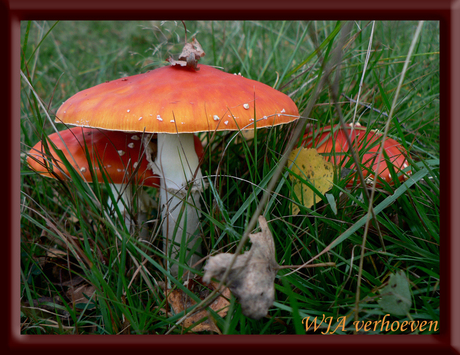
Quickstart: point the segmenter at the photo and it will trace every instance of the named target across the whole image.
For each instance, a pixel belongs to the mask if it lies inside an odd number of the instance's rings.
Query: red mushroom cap
[[[325,153],[324,157],[335,165],[339,165],[345,167],[350,159],[353,161],[351,154],[343,154],[348,152],[349,148],[346,135],[349,135],[354,148],[358,152],[358,156],[362,157],[362,172],[364,177],[375,178],[375,171],[378,163],[377,159],[379,151],[382,134],[375,131],[367,131],[365,127],[361,126],[355,126],[352,133],[351,125],[344,130],[338,125],[333,127],[329,126],[323,128],[318,132],[309,132],[304,135],[303,144],[306,148],[310,148],[314,147],[320,153]],[[398,174],[399,181],[403,182],[411,172],[410,170],[403,173],[402,171],[409,167],[406,157],[408,154],[401,144],[391,138],[387,137],[384,143],[384,150],[385,152],[382,156],[377,174],[379,180],[383,180],[392,185],[394,184],[385,158],[385,154],[388,156],[389,160],[393,166],[394,171]],[[358,178],[355,176],[348,182],[347,187],[353,186],[354,180]],[[355,165],[353,162],[348,168],[355,169]],[[377,186],[381,188],[382,184],[377,181]],[[374,172],[369,174],[370,171]]]
[[[55,132],[48,137],[66,157],[70,164],[74,165],[74,160],[78,166],[74,166],[88,182],[92,182],[92,177],[88,165],[87,157],[85,151],[85,144],[92,163],[99,182],[103,181],[100,163],[112,182],[118,184],[135,182],[141,185],[158,187],[161,179],[148,168],[148,162],[145,156],[141,134],[137,134],[86,128],[75,127],[58,132],[63,139]],[[55,178],[59,177],[63,179],[68,175],[68,171],[63,163],[59,161],[58,154],[50,147],[53,158],[46,157],[41,140],[31,150],[27,159],[29,166],[34,170],[45,176]],[[195,148],[199,157],[203,156],[204,152],[199,138],[195,136]],[[156,140],[151,140],[151,146],[156,154]],[[51,171],[50,164],[57,165]],[[135,172],[134,181],[130,178]]]
[[[79,92],[63,103],[56,115],[56,121],[76,126],[100,128],[115,131],[161,133],[190,133],[204,131],[254,129],[254,118],[258,128],[277,125],[297,120],[299,115],[296,105],[288,96],[262,83],[245,78],[239,75],[229,74],[206,65],[199,65],[197,71],[186,69],[176,66],[166,66],[141,74],[110,81]]]

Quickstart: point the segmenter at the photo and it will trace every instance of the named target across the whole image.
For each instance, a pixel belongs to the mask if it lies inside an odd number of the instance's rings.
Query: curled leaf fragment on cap
[[[193,38],[192,43],[186,43],[180,55],[179,56],[178,60],[174,60],[171,56],[168,60],[171,66],[176,66],[176,65],[189,67],[198,70],[197,63],[199,59],[206,55],[196,38]]]
[[[272,305],[275,298],[274,282],[279,266],[276,261],[273,237],[267,223],[266,219],[260,215],[259,221],[261,232],[249,235],[252,245],[249,251],[237,256],[226,281],[231,292],[238,300],[242,307],[242,313],[246,316],[257,320],[265,316]],[[205,273],[203,279],[204,282],[210,282],[212,277],[221,280],[233,258],[235,254],[227,253],[222,253],[210,258],[205,268]]]

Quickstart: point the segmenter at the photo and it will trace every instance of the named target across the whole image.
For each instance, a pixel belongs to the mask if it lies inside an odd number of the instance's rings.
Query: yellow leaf
[[[292,173],[291,178],[293,187],[293,191],[299,202],[308,208],[312,207],[314,203],[319,201],[320,199],[312,189],[300,180],[297,176],[299,176],[304,180],[309,181],[311,185],[315,187],[322,195],[333,187],[333,164],[325,160],[322,156],[317,153],[316,149],[308,149],[301,147],[300,148],[293,150],[289,158],[288,165],[289,167],[294,162],[291,168]],[[298,206],[293,203],[292,210],[293,214],[298,214],[300,210]]]

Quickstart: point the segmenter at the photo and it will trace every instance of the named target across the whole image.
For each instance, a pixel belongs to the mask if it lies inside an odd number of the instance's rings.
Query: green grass
[[[378,321],[385,315],[378,303],[379,293],[392,273],[402,269],[411,283],[412,306],[407,316],[390,316],[391,321],[417,320],[439,321],[439,229],[439,23],[424,22],[400,86],[404,66],[418,22],[352,22],[350,34],[340,41],[344,23],[322,21],[306,22],[187,22],[188,38],[196,36],[207,54],[200,63],[221,67],[226,71],[261,81],[291,96],[302,113],[307,114],[313,124],[323,126],[356,120],[365,126],[383,131],[391,111],[388,136],[400,142],[411,154],[413,179],[393,187],[387,185],[375,191],[373,206],[376,216],[365,233],[368,204],[361,187],[345,190],[346,181],[337,178],[334,187],[311,208],[300,206],[300,215],[292,216],[291,182],[286,167],[263,209],[275,240],[277,258],[280,265],[300,265],[321,254],[314,262],[336,262],[336,267],[280,271],[275,281],[276,301],[265,318],[255,321],[242,315],[240,305],[233,297],[228,315],[223,318],[214,315],[221,331],[226,334],[301,334],[305,332],[302,318],[348,316],[344,332],[340,327],[336,333],[353,334],[353,320]],[[182,314],[165,314],[166,299],[158,282],[167,281],[157,223],[151,223],[152,243],[147,247],[137,240],[138,230],[127,230],[122,219],[109,205],[110,194],[106,184],[86,184],[75,173],[72,181],[59,181],[40,177],[28,168],[23,154],[21,172],[21,268],[22,334],[160,334],[185,332],[181,326],[171,330]],[[21,151],[26,154],[34,144],[53,132],[54,115],[62,102],[80,90],[126,75],[134,75],[164,65],[167,57],[180,53],[185,35],[180,22],[23,22],[21,26]],[[258,131],[254,140],[234,139],[237,133],[222,132],[216,135],[212,152],[208,148],[202,170],[211,186],[203,194],[201,228],[205,255],[235,251],[277,168],[293,125]],[[69,280],[81,277],[97,291],[86,302],[73,302],[68,296]],[[329,78],[319,90],[317,99],[308,104],[334,61],[334,48],[343,46],[341,65],[333,67]],[[170,278],[173,286],[191,294],[179,280]],[[346,97],[357,99],[369,107],[350,102]],[[363,256],[360,249],[365,235],[366,243]],[[359,298],[359,311],[355,313],[356,294]],[[201,134],[202,141],[210,138],[207,134]],[[158,218],[154,210],[150,220]],[[392,102],[399,87],[399,97]],[[58,250],[60,257],[50,255]],[[372,36],[371,52],[367,51]]]

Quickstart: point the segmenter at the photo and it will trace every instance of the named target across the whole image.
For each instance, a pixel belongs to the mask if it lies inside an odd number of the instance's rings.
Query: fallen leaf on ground
[[[206,309],[193,314],[190,317],[186,318],[182,324],[185,329],[192,327],[189,331],[196,332],[211,331],[220,334],[220,330],[214,322],[212,317]],[[169,303],[176,314],[177,314],[195,305],[197,303],[180,289],[178,289],[173,291],[167,290],[169,293],[167,297]],[[228,288],[225,288],[220,296],[219,296],[208,306],[213,310],[221,317],[226,317],[230,303],[228,300],[231,296]],[[218,288],[218,283],[213,281],[211,282],[206,282],[208,290],[200,294],[200,298],[203,299],[212,291]],[[189,281],[194,283],[190,288],[192,292],[199,285],[193,280]],[[199,322],[206,317],[208,318],[195,326],[192,325]]]
[[[318,202],[320,199],[312,189],[301,181],[297,176],[299,176],[303,179],[309,181],[322,195],[333,187],[333,180],[334,172],[332,163],[328,162],[313,148],[310,149],[301,147],[292,151],[288,161],[289,167],[294,162],[291,168],[291,177],[294,193],[300,203],[309,208],[313,206],[315,202]],[[300,210],[298,205],[294,204],[292,206],[292,214],[297,215]]]
[[[380,293],[382,298],[378,302],[384,312],[390,313],[392,315],[402,316],[406,315],[409,311],[412,304],[409,281],[403,271],[400,271],[395,274],[391,274],[389,280],[388,285],[381,289]]]
[[[94,302],[96,297],[95,292],[95,286],[85,283],[82,285],[76,286],[70,286],[65,295],[71,300],[71,302],[74,306],[78,304],[86,304],[90,302]]]
[[[274,282],[279,266],[276,261],[275,251],[273,238],[267,222],[263,216],[259,216],[259,221],[261,232],[249,235],[252,245],[249,251],[237,256],[226,281],[232,294],[237,298],[242,307],[242,313],[246,316],[257,320],[267,315],[268,310],[273,304],[275,297]],[[226,252],[209,258],[208,262],[204,268],[205,272],[203,279],[204,282],[210,282],[213,277],[220,281],[235,255]]]

